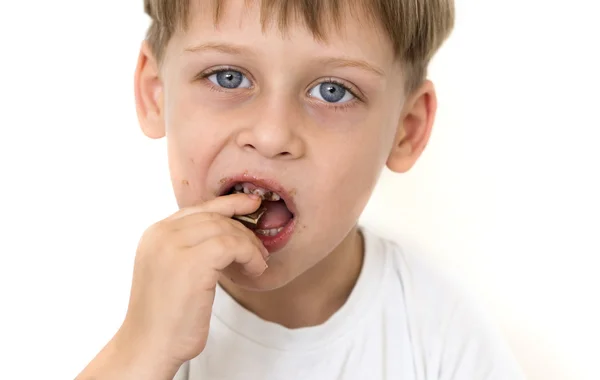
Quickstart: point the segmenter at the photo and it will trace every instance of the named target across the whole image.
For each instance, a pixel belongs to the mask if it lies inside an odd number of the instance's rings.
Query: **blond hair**
[[[374,21],[379,23],[392,42],[395,56],[403,64],[406,77],[406,90],[410,93],[420,85],[427,75],[427,69],[431,59],[451,32],[454,25],[454,0],[261,0],[261,20],[263,27],[270,22],[276,21],[283,32],[289,27],[291,17],[298,16],[317,39],[323,39],[325,26],[332,21],[337,25],[342,21],[344,7],[360,11]],[[164,55],[165,48],[177,28],[187,29],[190,7],[189,0],[144,0],[144,10],[152,19],[146,38],[156,59],[160,62]],[[216,24],[223,9],[223,0],[213,0],[214,18]]]

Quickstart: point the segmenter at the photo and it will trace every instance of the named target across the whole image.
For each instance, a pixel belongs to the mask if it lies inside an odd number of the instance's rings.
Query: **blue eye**
[[[329,103],[344,103],[349,101],[355,98],[353,94],[349,90],[343,86],[337,83],[331,82],[323,82],[312,88],[309,94],[311,96]]]
[[[234,70],[224,70],[213,73],[207,77],[214,84],[227,89],[246,88],[250,88],[251,84],[249,80],[241,72]]]

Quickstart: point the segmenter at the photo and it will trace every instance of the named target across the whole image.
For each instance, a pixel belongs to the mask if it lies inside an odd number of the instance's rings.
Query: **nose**
[[[269,159],[296,159],[304,155],[305,151],[305,144],[300,134],[301,118],[298,111],[294,111],[292,104],[286,104],[282,101],[277,101],[257,107],[254,117],[250,115],[251,124],[248,125],[238,133],[236,140],[238,146],[246,150],[252,150]]]

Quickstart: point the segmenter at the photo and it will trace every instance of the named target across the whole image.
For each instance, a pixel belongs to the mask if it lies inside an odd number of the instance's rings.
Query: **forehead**
[[[175,50],[181,51],[203,43],[226,43],[246,46],[258,54],[270,54],[279,51],[293,49],[295,53],[303,54],[333,55],[350,59],[354,58],[371,62],[385,71],[391,71],[397,68],[391,41],[377,22],[373,21],[368,12],[352,5],[356,1],[340,2],[347,5],[339,8],[339,18],[331,11],[321,13],[311,12],[300,7],[289,8],[289,13],[277,6],[264,6],[263,1],[233,0],[225,1],[191,1],[187,28],[178,30],[174,35],[169,45]],[[284,4],[279,2],[269,2],[276,4]]]

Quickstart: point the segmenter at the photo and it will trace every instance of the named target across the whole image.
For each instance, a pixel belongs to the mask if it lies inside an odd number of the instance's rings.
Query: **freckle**
[[[185,186],[189,186],[189,181],[187,180],[182,180],[182,184]]]
[[[226,178],[222,178],[219,182],[220,185],[224,184],[227,180]]]
[[[190,159],[191,163],[194,164],[195,164],[195,161],[193,157],[191,158]]]
[[[292,189],[289,193],[292,197],[296,195],[297,191],[296,189]]]

